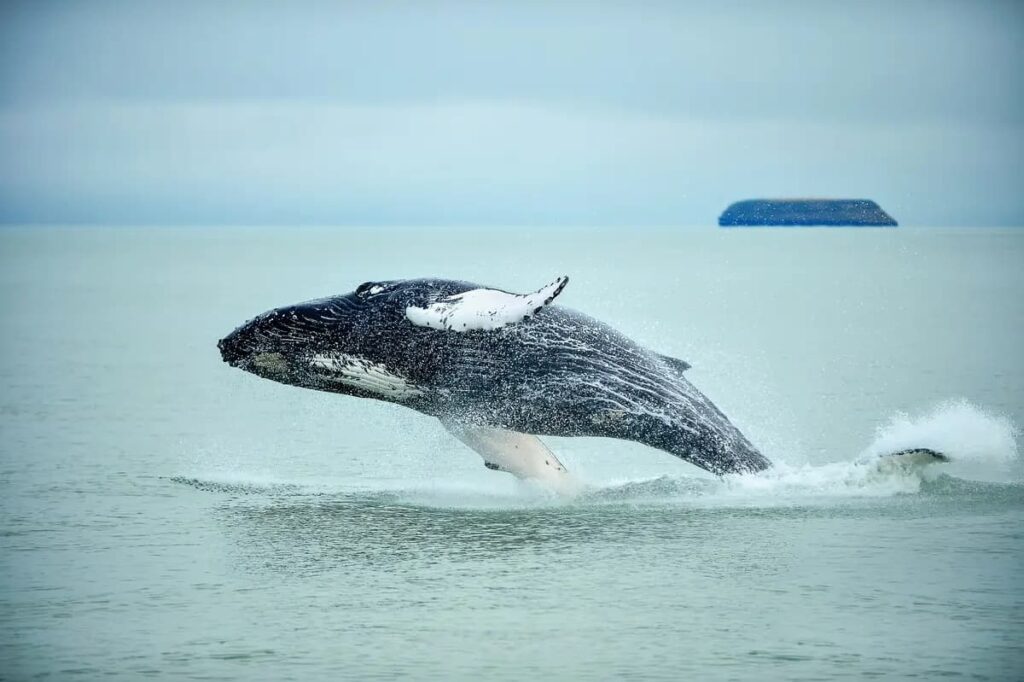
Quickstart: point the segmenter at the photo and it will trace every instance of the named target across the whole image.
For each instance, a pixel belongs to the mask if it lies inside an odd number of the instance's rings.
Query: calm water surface
[[[174,676],[201,679],[561,678],[716,679],[936,678],[1019,679],[1024,671],[1024,482],[1014,430],[1024,419],[1024,230],[668,230],[660,231],[11,228],[0,230],[0,511],[0,675],[3,679]],[[692,362],[691,378],[779,465],[767,475],[717,480],[663,453],[615,440],[548,439],[560,458],[589,485],[580,499],[560,500],[492,471],[430,419],[402,408],[276,385],[220,363],[215,341],[245,319],[274,306],[346,291],[365,280],[435,275],[530,291],[561,273],[572,277],[560,303],[593,314],[654,349]],[[859,457],[908,445],[939,447],[955,460],[930,471],[881,473],[852,463]]]

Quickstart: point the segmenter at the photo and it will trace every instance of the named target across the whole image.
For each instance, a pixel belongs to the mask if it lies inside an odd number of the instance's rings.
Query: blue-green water
[[[0,677],[8,679],[166,675],[207,679],[453,678],[826,679],[853,677],[1015,679],[1024,671],[1024,482],[1013,426],[1024,422],[1024,230],[716,231],[469,230],[10,228],[0,231],[0,510]],[[493,471],[428,418],[399,407],[284,387],[222,365],[215,341],[244,319],[275,306],[348,290],[365,280],[430,275],[472,280],[513,290],[532,290],[560,273],[572,277],[559,302],[602,319],[655,350],[690,361],[690,377],[779,465],[766,475],[718,480],[666,454],[617,440],[547,439],[564,463],[589,485],[579,499],[558,499]],[[882,473],[851,463],[860,456],[912,445],[940,448],[955,460],[925,472]]]

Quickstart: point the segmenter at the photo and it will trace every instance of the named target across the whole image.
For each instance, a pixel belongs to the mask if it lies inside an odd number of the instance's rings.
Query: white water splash
[[[929,448],[946,454],[951,460],[946,467],[951,475],[976,480],[999,481],[1012,480],[1019,477],[1021,464],[1016,443],[1017,429],[1007,418],[990,413],[961,399],[943,402],[922,415],[913,417],[905,413],[896,413],[887,424],[877,428],[875,440],[861,455],[867,459],[911,448]]]
[[[899,412],[877,429],[875,439],[855,460],[816,465],[790,465],[780,460],[769,470],[751,475],[727,476],[715,494],[727,498],[762,498],[772,496],[778,499],[816,497],[885,496],[918,492],[923,481],[941,472],[960,478],[993,482],[1005,482],[1020,478],[1020,464],[1016,443],[1016,429],[1008,419],[988,413],[964,400],[942,402],[921,416],[914,417]],[[884,456],[906,450],[928,448],[947,455],[951,461],[921,466],[878,466]]]
[[[789,465],[784,462],[779,462],[771,469],[758,474],[726,477],[719,494],[727,498],[747,497],[763,501],[765,497],[772,497],[781,501],[817,497],[884,497],[902,493],[907,494],[919,492],[925,470],[919,469],[883,470],[871,463],[847,462],[838,462],[821,465]]]
[[[320,475],[281,477],[238,462],[202,467],[202,474],[178,476],[171,480],[203,490],[245,494],[296,495],[390,495],[400,503],[442,508],[500,509],[613,503],[674,504],[705,506],[773,507],[797,504],[826,504],[838,498],[875,498],[918,493],[923,482],[941,473],[975,481],[1006,482],[1024,480],[1016,443],[1016,430],[1008,419],[990,414],[964,400],[944,402],[916,418],[900,412],[878,428],[873,442],[855,458],[849,450],[844,461],[821,464],[792,464],[777,460],[772,468],[756,474],[729,475],[719,479],[699,473],[648,478],[618,477],[589,481],[579,496],[565,497],[505,475],[474,475],[463,469],[451,472],[451,476],[390,476],[324,477]],[[951,462],[884,466],[882,456],[911,448],[928,448],[947,454]],[[580,458],[578,473],[587,482],[586,458]]]

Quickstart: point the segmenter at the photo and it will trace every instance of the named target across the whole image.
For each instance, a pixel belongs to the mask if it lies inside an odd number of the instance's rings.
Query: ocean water
[[[1024,673],[1024,479],[1017,428],[1024,423],[1024,229],[730,230],[146,228],[0,229],[0,512],[0,678],[368,679],[776,679],[919,678],[1020,679]],[[578,498],[561,499],[487,468],[431,419],[399,407],[277,385],[221,364],[215,341],[244,320],[271,307],[350,290],[364,280],[434,275],[529,291],[562,273],[572,278],[559,303],[591,313],[653,349],[691,362],[690,377],[778,466],[762,475],[717,479],[679,460],[636,444],[600,439],[546,439],[564,463],[588,485]],[[882,471],[855,461],[911,445],[941,449],[954,461],[925,469]]]

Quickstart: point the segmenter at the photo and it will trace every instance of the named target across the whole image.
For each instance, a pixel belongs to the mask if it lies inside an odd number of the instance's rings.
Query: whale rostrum
[[[396,403],[438,418],[451,433],[482,456],[488,467],[530,479],[540,479],[561,490],[573,487],[564,466],[537,436],[596,436],[629,440],[655,447],[718,475],[761,471],[771,464],[684,374],[690,364],[646,349],[609,326],[579,312],[552,303],[564,290],[569,278],[560,277],[531,294],[517,294],[465,282],[431,278],[363,283],[352,293],[276,308],[249,320],[218,343],[223,359],[233,366],[284,384]]]

